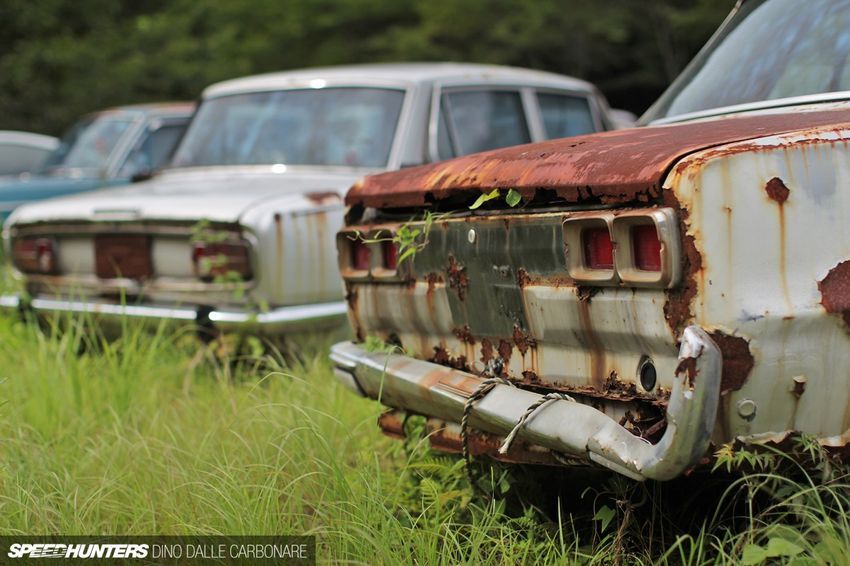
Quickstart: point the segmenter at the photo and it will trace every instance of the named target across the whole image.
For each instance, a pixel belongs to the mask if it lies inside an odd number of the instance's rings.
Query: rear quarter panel
[[[726,342],[723,390],[715,439],[728,441],[736,436],[769,435],[795,429],[818,436],[828,445],[844,445],[850,423],[850,306],[850,270],[838,266],[850,259],[850,129],[814,129],[793,134],[769,137],[710,149],[691,155],[676,166],[665,183],[688,214],[687,228],[701,257],[701,269],[690,274],[698,292],[690,306],[693,320]],[[755,404],[754,416],[740,407]]]

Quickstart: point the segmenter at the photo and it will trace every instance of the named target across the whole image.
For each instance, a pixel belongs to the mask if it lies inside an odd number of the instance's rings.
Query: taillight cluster
[[[224,277],[235,273],[243,280],[249,280],[253,277],[250,258],[250,247],[246,241],[226,241],[222,242],[194,242],[192,246],[192,258],[196,276],[205,281],[210,281],[218,277]]]
[[[397,278],[399,274],[399,249],[397,244],[393,239],[393,232],[383,229],[365,234],[353,231],[340,232],[337,237],[338,258],[341,272],[346,278]]]
[[[575,213],[564,221],[564,236],[569,274],[576,282],[594,285],[625,285],[637,287],[672,287],[677,283],[680,275],[680,247],[675,212],[671,209],[645,209],[623,212],[587,212]]]
[[[14,240],[12,246],[12,259],[15,267],[23,273],[34,274],[57,274],[58,264],[55,241],[51,238],[43,237],[23,237]]]

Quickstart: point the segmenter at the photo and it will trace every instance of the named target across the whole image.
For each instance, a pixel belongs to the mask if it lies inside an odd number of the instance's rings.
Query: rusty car
[[[348,215],[336,240],[355,340],[336,344],[330,354],[339,381],[388,407],[378,423],[389,436],[405,436],[408,415],[424,416],[429,440],[434,449],[513,462],[605,468],[636,480],[670,480],[709,463],[716,450],[737,442],[778,445],[803,436],[838,454],[850,443],[850,127],[850,1],[747,0],[739,3],[705,47],[641,119],[642,127],[499,149],[435,164],[364,178],[347,193]],[[390,265],[386,258],[404,253],[408,260]]]
[[[207,338],[236,328],[271,334],[344,323],[343,286],[336,268],[334,235],[343,224],[343,192],[363,174],[418,165],[482,150],[612,128],[606,101],[590,83],[551,73],[490,65],[424,64],[385,64],[307,69],[234,79],[208,87],[169,168],[149,180],[124,189],[93,193],[20,207],[5,225],[6,241],[15,266],[24,279],[28,297],[4,296],[0,304],[44,314],[75,312],[95,313],[106,323],[124,316],[139,320],[170,319],[194,323]]]

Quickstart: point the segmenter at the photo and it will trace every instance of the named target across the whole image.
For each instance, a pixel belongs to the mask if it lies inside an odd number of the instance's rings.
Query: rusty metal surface
[[[699,379],[691,380],[680,371],[675,377],[665,417],[666,426],[654,424],[643,430],[639,420],[626,418],[618,421],[592,406],[571,398],[554,401],[536,413],[516,434],[529,443],[606,467],[634,479],[672,479],[698,463],[708,448],[718,403],[721,372],[720,352],[706,332],[690,326],[683,335],[678,360],[681,367],[689,365],[686,360],[692,359]],[[484,382],[483,378],[398,354],[370,353],[349,341],[334,345],[331,355],[337,375],[348,374],[366,395],[392,407],[455,423],[460,422],[470,393],[476,391]],[[469,424],[476,430],[498,436],[505,436],[512,432],[526,410],[543,398],[540,393],[507,384],[499,384],[472,405]],[[397,417],[391,415],[383,425],[396,435],[400,427]],[[656,436],[655,444],[638,432]],[[451,448],[451,439],[442,439],[442,445]],[[624,426],[631,420],[636,429]],[[519,459],[528,455],[513,455]]]
[[[841,316],[848,330],[850,330],[850,260],[840,263],[830,270],[828,274],[823,280],[818,283],[818,287],[821,294],[821,303],[826,311],[836,315]]]
[[[572,202],[584,201],[605,203],[642,202],[660,197],[663,179],[670,168],[681,157],[705,148],[810,128],[850,123],[850,110],[840,109],[820,112],[800,112],[726,118],[710,121],[607,132],[561,139],[491,151],[424,166],[368,177],[353,186],[346,197],[346,204],[382,208],[392,208],[421,206],[454,196],[459,192],[489,188],[514,188],[530,200],[539,189],[550,189],[553,196]]]

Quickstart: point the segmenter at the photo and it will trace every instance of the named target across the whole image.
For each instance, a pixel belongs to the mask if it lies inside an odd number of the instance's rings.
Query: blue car
[[[194,104],[181,102],[128,106],[111,109],[87,115],[72,127],[38,173],[0,181],[0,222],[4,221],[15,208],[29,202],[124,184],[147,177],[166,164],[183,133],[194,110]]]

